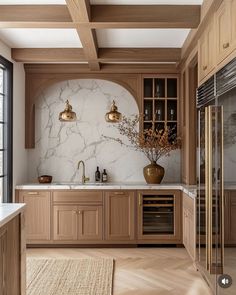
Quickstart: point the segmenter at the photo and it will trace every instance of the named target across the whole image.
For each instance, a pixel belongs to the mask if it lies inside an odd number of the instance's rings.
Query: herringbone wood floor
[[[190,259],[185,249],[183,248],[106,248],[84,249],[77,248],[57,249],[53,248],[51,249],[28,249],[26,254],[30,257],[60,257],[72,258],[101,257],[113,257],[115,260],[114,287],[113,295],[199,295],[211,295],[205,282],[194,268]]]

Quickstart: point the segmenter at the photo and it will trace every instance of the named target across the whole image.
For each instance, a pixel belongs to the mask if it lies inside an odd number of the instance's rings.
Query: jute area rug
[[[106,259],[49,259],[27,258],[27,270],[26,274],[27,280],[27,295],[112,295],[113,268],[113,259],[108,258]]]

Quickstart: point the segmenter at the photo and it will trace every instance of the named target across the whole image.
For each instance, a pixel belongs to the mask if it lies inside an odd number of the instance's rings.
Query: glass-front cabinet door
[[[163,242],[176,241],[177,244],[180,239],[181,227],[180,192],[178,191],[170,191],[165,190],[161,191],[139,192],[138,195],[138,217],[139,222],[138,237],[141,240],[152,240],[157,242]]]

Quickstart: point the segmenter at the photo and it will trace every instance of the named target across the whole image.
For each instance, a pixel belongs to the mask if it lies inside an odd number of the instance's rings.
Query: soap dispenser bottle
[[[107,169],[104,169],[102,175],[102,182],[107,182],[108,180],[108,176],[106,170]]]
[[[95,173],[95,182],[100,182],[101,178],[101,174],[100,173],[99,168],[97,165],[97,169]]]

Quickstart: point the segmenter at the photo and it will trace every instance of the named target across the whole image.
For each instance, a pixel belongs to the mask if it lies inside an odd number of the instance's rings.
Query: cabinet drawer
[[[102,203],[103,199],[102,196],[102,192],[88,191],[80,191],[70,192],[66,191],[62,192],[61,191],[59,192],[53,192],[53,202],[60,203]]]
[[[28,190],[26,191],[19,191],[19,201],[22,200],[23,197],[26,196],[31,196],[29,197],[37,196],[35,197],[40,196],[44,196],[42,197],[50,196],[50,192],[48,191],[40,190],[36,191],[38,190]]]

